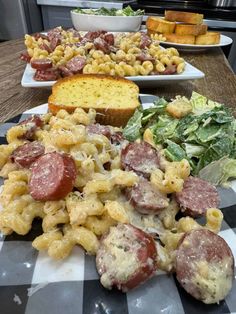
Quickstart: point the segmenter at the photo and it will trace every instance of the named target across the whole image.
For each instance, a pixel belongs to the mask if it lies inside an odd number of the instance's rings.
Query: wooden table
[[[171,85],[161,86],[154,89],[144,89],[140,91],[143,93],[151,93],[160,96],[171,98],[178,94],[181,95],[190,96],[193,90],[197,91],[213,100],[224,103],[233,108],[235,115],[236,113],[236,77],[229,66],[228,62],[220,48],[215,48],[202,52],[182,52],[181,55],[189,62],[205,73],[205,78],[196,80],[182,82]],[[50,89],[34,88],[25,88],[21,87],[21,80],[25,65],[19,58],[21,52],[25,50],[23,39],[5,42],[0,44],[0,121],[3,122],[12,117],[28,109],[46,102],[50,93]]]

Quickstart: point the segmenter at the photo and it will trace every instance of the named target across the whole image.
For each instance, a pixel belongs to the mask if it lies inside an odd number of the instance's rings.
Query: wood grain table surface
[[[181,52],[181,56],[187,61],[205,73],[205,78],[201,79],[181,82],[170,85],[160,86],[153,89],[141,89],[140,93],[146,93],[171,98],[177,95],[184,95],[189,97],[193,90],[202,94],[213,100],[223,103],[232,108],[236,115],[236,77],[222,51],[219,47],[199,52]],[[20,53],[25,50],[23,39],[19,39],[0,43],[0,122],[3,122],[16,115],[23,112],[28,109],[47,102],[48,97],[50,93],[50,89],[36,88],[22,88],[21,83],[22,74],[25,68],[25,63],[19,59]]]

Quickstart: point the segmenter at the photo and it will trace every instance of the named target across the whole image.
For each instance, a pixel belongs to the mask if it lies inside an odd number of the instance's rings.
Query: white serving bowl
[[[71,17],[74,28],[79,31],[94,31],[101,30],[118,32],[131,31],[138,31],[141,25],[143,16],[142,15],[136,16],[117,16],[95,15],[77,13],[71,10]]]

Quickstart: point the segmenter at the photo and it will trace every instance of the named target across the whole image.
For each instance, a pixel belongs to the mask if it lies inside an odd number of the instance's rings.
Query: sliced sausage
[[[68,29],[67,32],[69,32],[73,34],[73,37],[80,39],[81,39],[81,35],[80,35],[79,31],[76,30],[72,28]]]
[[[22,125],[26,125],[27,130],[25,134],[21,137],[25,139],[32,140],[34,137],[35,133],[37,129],[42,127],[43,126],[43,122],[39,116],[35,115],[34,115],[29,118],[20,122],[19,124]]]
[[[78,47],[83,46],[87,43],[90,42],[90,43],[93,42],[89,39],[84,37],[82,40],[74,44]]]
[[[102,35],[108,33],[105,31],[90,31],[86,33],[83,38],[85,38],[91,41],[92,41],[96,38],[100,37]]]
[[[142,32],[141,33],[140,48],[143,49],[150,46],[152,42],[151,38],[146,34]]]
[[[217,208],[220,202],[220,198],[216,188],[208,182],[199,178],[190,176],[185,181],[181,192],[176,193],[176,199],[180,206],[183,213],[192,217],[197,217],[205,215],[208,208]]]
[[[102,125],[98,123],[94,124],[92,124],[87,126],[86,129],[87,133],[90,134],[96,134],[103,135],[107,137],[109,140],[111,137],[111,130],[109,126]]]
[[[53,51],[54,51],[57,46],[61,44],[61,38],[55,37],[51,39],[50,42],[50,50]]]
[[[35,163],[31,166],[32,173],[29,184],[30,193],[32,197],[36,200],[42,201],[57,200],[64,198],[68,193],[72,191],[74,182],[76,177],[76,167],[73,158],[66,154],[62,154],[57,152],[53,152],[44,155],[38,158]]]
[[[35,140],[34,142],[27,143],[15,149],[10,156],[10,160],[15,163],[19,166],[25,168],[29,168],[33,162],[35,162],[40,156],[44,154],[45,150],[44,146]]]
[[[155,62],[155,58],[154,58],[151,56],[143,52],[142,53],[136,56],[136,59],[141,61],[142,62],[146,61],[150,61],[154,63]]]
[[[162,193],[151,184],[148,180],[141,178],[138,183],[131,188],[127,188],[126,191],[126,196],[127,198],[137,211],[141,213],[142,214],[157,214],[162,209],[167,207],[169,203],[169,201],[166,195]]]
[[[62,39],[62,34],[61,34],[63,30],[61,27],[56,27],[56,28],[49,30],[47,34],[49,41],[51,42],[52,39],[57,38]]]
[[[114,286],[125,292],[137,286],[145,281],[155,273],[156,269],[156,262],[157,252],[154,240],[151,236],[139,229],[129,224],[118,224],[117,226],[111,227],[109,233],[102,237],[96,258],[96,262],[97,270],[100,276],[100,281],[105,288],[110,289]]]
[[[58,69],[60,72],[62,77],[65,77],[72,76],[75,74],[65,66],[59,66]]]
[[[114,40],[114,35],[112,33],[108,33],[101,36],[104,36],[102,38],[110,45],[114,45],[115,39]]]
[[[35,74],[34,75],[34,80],[39,81],[55,81],[60,78],[60,71],[56,69],[52,68],[45,70],[36,70]]]
[[[42,70],[42,71],[52,68],[53,65],[51,60],[46,58],[42,58],[44,59],[32,59],[30,63],[31,63],[31,67],[37,70]]]
[[[234,276],[234,258],[230,248],[223,238],[206,229],[200,229],[191,231],[185,234],[178,247],[176,253],[176,271],[177,279],[182,287],[195,298],[207,304],[215,303],[223,300],[230,290],[231,289]]]
[[[146,142],[136,143],[138,142],[132,142],[134,143],[129,143],[126,147],[122,149],[121,154],[121,165],[124,170],[133,171],[142,176],[146,178],[149,178],[153,170],[160,167],[160,160],[158,152],[151,145]]]
[[[33,37],[37,40],[40,38],[47,40],[49,39],[47,35],[40,33],[36,33]]]
[[[75,74],[81,72],[81,71],[85,65],[86,63],[86,58],[77,56],[73,58],[67,62],[65,66],[66,66],[67,69]]]
[[[100,37],[96,38],[94,40],[94,45],[97,50],[100,50],[106,54],[109,54],[110,52],[110,46],[105,40]]]
[[[177,70],[177,66],[173,64],[169,65],[168,65],[164,71],[159,73],[160,74],[166,75],[170,75],[175,74]]]
[[[112,144],[116,145],[120,145],[121,143],[125,141],[125,139],[123,135],[123,133],[118,131],[119,132],[115,132],[111,135],[111,139],[110,139]]]
[[[21,53],[20,58],[22,60],[27,62],[28,64],[30,62],[31,58],[26,50],[25,52]]]
[[[43,44],[42,42],[39,46],[40,49],[45,50],[49,53],[50,53],[54,50],[52,49],[51,48],[51,47],[47,45],[47,44],[43,42]]]

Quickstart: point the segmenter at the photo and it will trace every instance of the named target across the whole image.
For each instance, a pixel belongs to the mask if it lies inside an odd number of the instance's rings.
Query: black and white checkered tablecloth
[[[95,267],[94,257],[86,255],[81,248],[75,247],[71,256],[64,261],[52,261],[45,252],[39,252],[32,248],[31,242],[38,235],[42,233],[41,224],[35,221],[31,231],[26,237],[13,234],[9,236],[0,236],[0,314],[78,314],[82,313],[87,314],[185,314],[209,313],[213,314],[224,313],[236,313],[236,280],[228,297],[219,304],[207,305],[195,300],[179,286],[174,276],[165,274],[161,272],[142,286],[126,294],[121,293],[116,290],[108,291],[101,286]],[[236,182],[228,189],[219,189],[221,197],[221,206],[224,216],[224,221],[220,234],[227,242],[231,248],[236,259]],[[9,128],[33,113],[42,114],[46,112],[48,106],[42,105],[12,119],[0,126],[0,144],[6,144],[5,134]],[[141,97],[143,104],[152,103],[153,97]],[[4,181],[0,181],[1,186]]]

